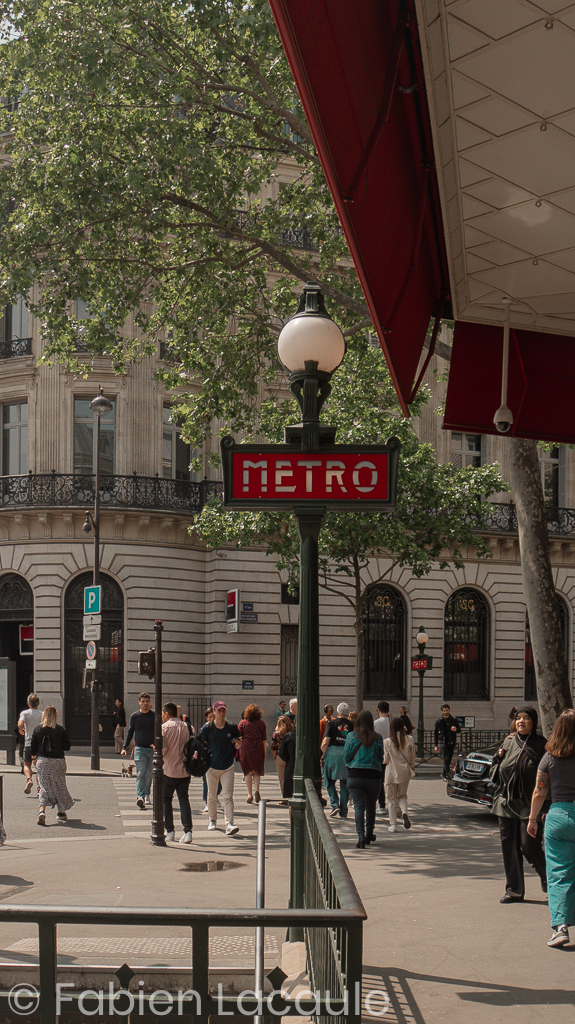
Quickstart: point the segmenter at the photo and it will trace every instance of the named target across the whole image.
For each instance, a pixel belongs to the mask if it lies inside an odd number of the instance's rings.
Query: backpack
[[[212,756],[212,751],[211,746],[195,735],[191,735],[189,740],[184,749],[184,765],[187,772],[193,777],[204,777],[211,764]]]

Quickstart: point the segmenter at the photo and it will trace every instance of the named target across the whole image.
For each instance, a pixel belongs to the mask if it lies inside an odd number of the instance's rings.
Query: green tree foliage
[[[337,425],[337,443],[380,443],[395,434],[401,442],[396,511],[387,513],[327,511],[320,533],[320,584],[324,590],[344,598],[353,609],[357,646],[355,707],[362,707],[364,663],[363,617],[366,594],[363,572],[371,557],[381,554],[390,560],[382,577],[390,575],[395,566],[407,566],[419,578],[436,566],[462,566],[465,549],[471,549],[476,557],[491,556],[476,528],[487,519],[489,495],[505,489],[496,466],[456,469],[452,464],[438,465],[433,448],[418,441],[411,421],[401,416],[393,387],[381,351],[366,343],[356,343],[332,379],[332,394],[321,413],[324,420]],[[276,512],[246,513],[224,511],[218,502],[209,502],[195,522],[197,531],[212,548],[231,542],[240,547],[264,545],[281,570],[287,570],[292,586],[296,586],[299,567],[299,541],[296,520]],[[298,421],[293,400],[265,402],[262,411],[262,427],[269,440],[281,441],[284,424]],[[430,396],[423,388],[412,411],[416,416]]]

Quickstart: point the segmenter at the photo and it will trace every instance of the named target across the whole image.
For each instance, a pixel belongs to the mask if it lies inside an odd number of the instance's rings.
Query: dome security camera
[[[494,423],[498,432],[504,434],[509,432],[513,423],[513,414],[507,405],[502,405],[497,411],[494,417]]]

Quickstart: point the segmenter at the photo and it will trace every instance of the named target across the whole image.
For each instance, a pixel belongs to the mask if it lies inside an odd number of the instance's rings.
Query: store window
[[[190,470],[190,463],[194,454],[189,445],[182,440],[182,429],[173,418],[172,409],[168,406],[164,406],[163,411],[163,477],[167,479],[184,480],[196,480],[196,474]]]
[[[450,597],[446,605],[444,633],[444,689],[445,699],[464,700],[489,700],[489,668],[490,612],[486,599],[477,591],[467,588],[458,591]]]
[[[6,403],[2,404],[2,422],[3,426],[2,445],[2,476],[27,474],[28,468],[28,405],[26,401]]]
[[[95,448],[96,424],[96,418],[89,406],[92,398],[80,398],[76,397],[74,401],[74,473],[78,475],[93,475],[96,471],[96,452]],[[110,398],[112,409],[107,415],[101,417],[100,428],[100,472],[104,475],[113,475],[115,471],[116,437],[116,399]]]
[[[366,697],[405,699],[406,691],[406,607],[402,596],[395,590],[387,586],[378,585],[369,589],[365,603],[363,620],[365,652],[364,691]]]

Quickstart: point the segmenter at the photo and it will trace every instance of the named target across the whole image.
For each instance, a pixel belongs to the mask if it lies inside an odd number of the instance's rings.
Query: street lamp
[[[416,637],[418,648],[419,657],[417,661],[419,680],[419,703],[418,718],[417,737],[418,755],[420,758],[424,757],[424,717],[423,688],[425,671],[429,666],[430,659],[424,657],[427,642],[429,637],[422,625]]]
[[[94,514],[86,510],[86,518],[82,528],[87,534],[94,530],[94,547],[93,586],[99,586],[99,554],[100,498],[100,425],[101,417],[108,414],[113,408],[112,403],[103,395],[103,389],[99,387],[98,395],[90,402],[89,407],[96,417],[95,470]],[[91,704],[91,770],[100,770],[99,733],[99,708],[98,699],[99,641],[96,641],[95,661],[97,666],[92,671]]]
[[[290,906],[301,909],[304,904],[305,846],[306,842],[305,807],[305,778],[312,779],[319,795],[321,787],[319,756],[319,622],[318,543],[320,529],[326,510],[325,505],[311,503],[306,506],[293,506],[300,537],[300,613],[298,655],[298,693],[294,793],[291,803],[291,848]],[[330,392],[330,377],[341,363],[345,354],[345,341],[341,331],[327,313],[319,285],[309,281],[301,295],[297,311],[282,329],[278,341],[279,360],[290,375],[290,386],[302,413],[302,423],[284,428],[287,445],[299,445],[303,452],[319,451],[321,444],[334,443],[336,427],[319,424],[319,412]],[[298,939],[302,936],[298,930],[292,930],[291,939]],[[310,458],[309,467],[317,464]],[[308,460],[302,460],[302,465],[308,465]]]

